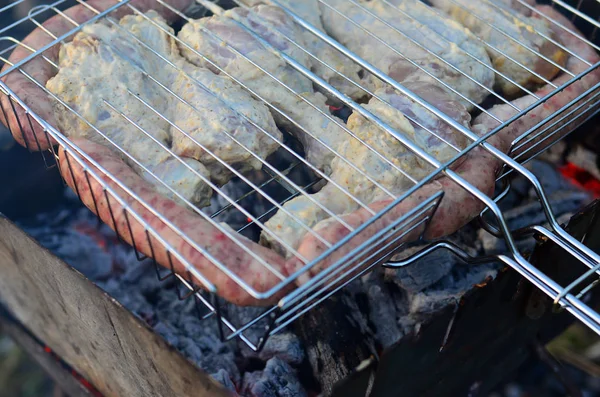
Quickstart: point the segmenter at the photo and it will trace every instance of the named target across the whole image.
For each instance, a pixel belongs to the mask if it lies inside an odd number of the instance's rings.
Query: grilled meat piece
[[[174,125],[170,127],[173,139],[173,149],[176,154],[198,160],[208,168],[212,180],[219,185],[227,183],[234,174],[225,164],[243,174],[262,168],[262,161],[277,149],[282,137],[267,107],[255,99],[244,89],[226,77],[217,75],[205,68],[200,68],[184,62],[181,66],[183,71],[178,74],[173,85],[173,90],[182,100],[172,99],[173,104],[171,108]]]
[[[266,5],[252,7],[253,12],[242,8],[234,8],[221,15],[191,21],[183,27],[178,36],[186,45],[181,46],[182,54],[195,65],[204,66],[224,76],[230,76],[249,88],[254,94],[268,101],[272,106],[271,111],[278,125],[283,126],[295,135],[302,144],[306,153],[306,159],[317,168],[329,172],[334,154],[307,132],[320,139],[328,146],[335,148],[347,137],[344,131],[316,109],[329,116],[329,110],[325,103],[326,99],[322,94],[314,92],[310,81],[267,48],[255,37],[244,29],[240,24],[248,24],[269,44],[292,57],[305,66],[310,67],[308,56],[275,32],[275,28],[294,38],[297,43],[303,44],[303,37],[297,26],[280,8]],[[301,97],[307,99],[310,103],[303,101]]]
[[[168,85],[172,77],[159,58],[137,41],[136,37],[157,50],[162,56],[173,57],[177,52],[177,48],[167,35],[161,32],[142,16],[126,16],[119,23],[119,27],[112,26],[107,22],[88,25],[69,43],[62,46],[59,54],[58,73],[46,83],[48,89],[79,114],[56,102],[54,110],[58,128],[69,137],[82,137],[113,148],[140,174],[170,198],[178,198],[152,175],[153,173],[162,178],[172,188],[186,199],[201,206],[209,205],[212,191],[202,178],[210,176],[207,170],[200,162],[191,159],[179,163],[164,147],[169,148],[169,123],[156,113],[167,114],[169,105],[162,90],[146,77],[145,73],[151,74]],[[170,30],[161,17],[151,11],[147,15]]]
[[[351,50],[400,83],[419,81],[426,82],[442,86],[469,109],[474,106],[458,94],[461,94],[475,103],[481,103],[489,93],[494,81],[494,73],[488,56],[470,33],[452,21],[435,14],[428,9],[413,5],[404,6],[398,1],[394,2],[408,9],[411,17],[401,13],[393,7],[380,0],[353,2],[342,0],[325,0],[321,6],[323,22],[328,33]],[[367,78],[369,86],[375,89],[386,85],[377,78],[369,74]]]
[[[209,178],[218,185],[226,183],[233,175],[227,164],[242,173],[261,168],[261,161],[276,150],[281,136],[267,108],[235,83],[206,69],[194,66],[183,60],[173,37],[173,31],[157,13],[150,12],[145,16],[125,16],[119,23],[118,27],[102,23],[89,25],[69,43],[62,47],[59,58],[59,73],[47,83],[48,89],[76,110],[83,120],[61,104],[54,107],[59,129],[71,137],[84,137],[95,142],[111,146],[98,132],[96,128],[118,146],[131,155],[133,160],[121,153],[136,170],[168,197],[178,198],[155,177],[153,173],[186,199],[199,206],[209,205],[212,190],[206,182]],[[178,159],[166,149],[172,145],[172,152],[182,158]],[[177,66],[172,68],[164,59]]]
[[[326,219],[313,228],[320,238],[307,234],[297,250],[302,257],[311,260],[323,254],[328,248],[321,240],[336,242],[348,235],[348,227],[357,228],[372,218],[371,211],[378,212],[384,209],[391,209],[386,214],[374,222],[359,235],[324,259],[302,276],[298,283],[304,283],[316,274],[332,265],[370,238],[377,232],[389,226],[427,199],[435,194],[443,192],[444,196],[426,228],[418,227],[395,243],[412,241],[424,233],[426,239],[435,239],[451,234],[477,216],[484,207],[484,203],[463,187],[446,176],[425,185],[398,204],[390,208],[394,201],[390,198],[369,204],[370,211],[360,209],[341,217],[342,223],[333,218]],[[486,141],[493,145],[503,152],[507,152],[513,140],[527,130],[565,106],[600,81],[600,72],[596,70],[571,85],[569,89],[556,94],[543,105],[535,108],[517,122],[511,124]],[[488,197],[492,196],[497,172],[502,165],[498,158],[480,148],[474,148],[454,172]],[[567,31],[557,27],[554,33],[565,46],[591,64],[599,62],[600,58],[594,49]],[[497,120],[483,113],[473,123],[472,130],[481,135],[486,133],[498,125]],[[570,21],[559,12],[548,6],[536,6],[536,9],[574,32],[578,31]],[[563,74],[552,81],[555,86],[548,84],[536,92],[537,97],[543,97],[571,79],[571,75]],[[515,109],[510,105],[504,104],[495,106],[491,110],[494,115],[503,121],[515,113]],[[566,64],[572,73],[583,73],[589,66],[573,55]],[[534,96],[526,96],[512,101],[513,106],[523,109],[535,102]],[[303,267],[305,262],[296,257],[288,260],[286,267],[289,274]],[[570,124],[563,133],[566,133],[574,128],[577,124]],[[568,119],[561,123],[569,123]]]
[[[141,252],[155,257],[157,262],[168,268],[172,262],[176,272],[186,274],[184,263],[190,264],[215,286],[218,295],[231,302],[242,305],[265,305],[274,303],[291,289],[285,288],[276,294],[256,298],[216,266],[215,262],[235,274],[255,291],[266,292],[279,283],[282,278],[265,268],[265,263],[285,277],[302,268],[306,262],[321,256],[329,247],[311,235],[305,236],[298,249],[301,258],[293,258],[286,261],[274,252],[234,234],[226,234],[203,217],[157,194],[154,187],[135,173],[111,149],[78,137],[72,142],[105,170],[101,170],[84,159],[76,162],[63,150],[59,150],[60,169],[68,185],[79,193],[85,205]],[[474,196],[446,176],[425,185],[401,202],[390,208],[394,200],[388,199],[370,203],[370,211],[360,209],[342,217],[344,224],[331,218],[320,223],[314,228],[325,241],[335,243],[348,235],[347,225],[356,229],[372,218],[372,212],[390,210],[360,234],[325,258],[303,275],[297,282],[302,283],[333,264],[416,207],[433,194],[444,192],[444,197],[428,225],[425,238],[437,238],[452,233],[479,213],[484,205]],[[537,107],[518,123],[514,123],[489,139],[489,143],[506,152],[512,140],[524,131],[565,106],[600,80],[599,71],[592,71],[565,90],[555,95],[543,106]],[[455,172],[484,194],[492,195],[496,172],[502,164],[486,151],[475,148]],[[32,107],[38,116],[55,124],[55,117],[48,96],[22,73],[14,72],[5,77],[4,82],[24,102]],[[66,34],[71,27],[62,16],[57,15],[32,32],[25,40],[26,44],[36,49],[50,43],[45,28],[57,35]],[[569,48],[592,64],[600,61],[594,49],[565,31],[557,31],[557,37]],[[55,72],[42,57],[36,57],[23,67],[43,85]],[[16,134],[22,143],[46,142],[42,129],[26,127],[23,136]],[[64,11],[76,21],[81,23],[96,15],[82,4]],[[104,188],[95,178],[88,178],[88,170],[92,171],[124,201],[125,207],[120,201],[110,200],[110,208],[105,197]],[[537,8],[572,31],[577,31],[570,21],[549,7]],[[496,125],[496,121],[486,115],[478,118],[475,128],[482,134]],[[17,117],[26,125],[27,116],[20,110],[2,121],[18,132]],[[573,73],[581,73],[589,66],[571,56],[568,66]],[[30,53],[18,46],[9,57],[10,63],[18,63]],[[132,0],[130,4],[145,10],[159,4],[153,0]],[[491,110],[499,119],[511,113],[510,105],[501,105]],[[152,211],[118,186],[113,177],[150,205]],[[108,0],[92,0],[88,3],[102,11],[115,3]],[[396,243],[410,241],[424,232],[424,227],[419,227]],[[513,104],[522,108],[536,99],[530,96],[516,100]],[[46,52],[50,60],[57,62],[57,46]],[[541,97],[555,89],[550,84],[535,93]],[[189,5],[189,1],[167,1],[180,9]],[[557,86],[565,83],[571,76],[563,75],[553,81]],[[167,242],[179,255],[170,255],[163,245]],[[148,225],[160,234],[160,240],[152,233],[148,238]],[[130,211],[140,217],[125,217],[125,211]],[[10,109],[9,99],[3,97],[5,107]]]
[[[155,191],[153,187],[140,177],[107,147],[81,138],[74,138],[73,142],[105,169],[144,201],[150,204],[152,209],[169,221],[169,225],[134,198],[121,189],[116,183],[93,165],[87,162],[88,167],[101,177],[102,183],[114,190],[126,203],[127,209],[113,199],[108,203],[103,186],[93,178],[87,178],[83,167],[63,150],[59,150],[60,168],[67,184],[79,193],[82,201],[125,240],[146,255],[154,257],[158,263],[184,276],[188,274],[186,264],[191,266],[217,288],[218,295],[235,304],[247,306],[269,305],[276,302],[287,290],[266,299],[256,299],[218,267],[223,266],[256,291],[266,292],[280,281],[276,274],[266,269],[263,263],[268,263],[276,272],[284,273],[284,260],[272,251],[256,244],[226,227],[220,229],[195,212],[176,204]],[[163,241],[169,244],[178,255],[174,255],[165,249]],[[160,235],[160,240],[147,230],[149,226]],[[125,211],[132,211],[140,217],[127,216]],[[198,285],[205,289],[206,285],[197,281]]]
[[[514,3],[507,0],[485,0],[481,1],[463,0],[432,0],[433,4],[469,29],[478,37],[488,43],[487,50],[493,62],[494,67],[516,83],[527,88],[551,79],[561,70],[540,56],[540,55],[563,67],[569,57],[566,53],[542,35],[555,39],[555,35],[550,26],[550,22],[536,14],[527,17],[511,7]],[[497,77],[497,86],[507,95],[514,95],[522,91],[519,87],[506,79]],[[522,6],[517,9],[522,10],[527,7]]]
[[[361,83],[360,72],[362,68],[356,63],[301,26],[299,26],[306,48],[317,58],[324,62],[322,63],[311,57],[312,71],[340,91],[354,99],[360,99],[366,95],[365,91],[350,82],[330,68],[324,65],[326,64],[354,82]],[[321,14],[318,0],[306,0],[302,1],[286,0],[280,0],[280,4],[290,10],[322,32],[326,32],[321,19]],[[244,3],[250,6],[267,3],[265,0],[243,0]]]

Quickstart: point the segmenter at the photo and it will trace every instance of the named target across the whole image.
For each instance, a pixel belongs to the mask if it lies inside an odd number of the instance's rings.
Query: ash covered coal
[[[288,332],[284,332],[269,339],[261,353],[254,353],[241,342],[222,342],[215,318],[200,319],[196,302],[192,298],[179,300],[173,277],[163,283],[158,279],[153,262],[149,259],[139,261],[131,247],[120,242],[108,226],[98,222],[97,218],[88,210],[80,205],[77,197],[69,190],[65,188],[65,204],[53,211],[18,222],[25,231],[66,262],[84,274],[118,301],[148,324],[168,342],[190,360],[232,391],[238,391],[243,395],[262,397],[278,396],[299,397],[307,395],[300,382],[295,370],[304,358],[304,350],[298,337]],[[241,308],[230,305],[225,309],[235,324],[244,324],[262,311],[255,308]],[[252,340],[257,340],[261,331],[250,331],[248,337]]]
[[[264,371],[251,372],[245,373],[242,391],[243,394],[251,396],[280,397],[303,397],[308,395],[296,376],[293,368],[283,360],[275,357],[267,361]]]
[[[217,221],[226,223],[235,230],[254,241],[258,241],[262,229],[256,223],[251,223],[248,214],[264,222],[274,215],[277,209],[264,195],[258,192],[249,184],[236,177],[221,188],[222,194],[216,191],[211,200],[211,205],[201,210],[206,214],[212,217]],[[281,149],[269,157],[268,161],[278,172],[271,170],[267,172],[263,170],[251,172],[244,177],[274,200],[280,203],[289,199],[297,191],[294,187],[281,177],[282,175],[297,186],[304,188],[310,193],[314,192],[310,187],[316,178],[314,174],[294,156],[284,149]],[[302,149],[296,147],[300,145],[286,134],[285,143],[291,148],[301,153]]]
[[[298,335],[289,330],[271,337],[262,351],[257,354],[240,341],[222,342],[215,317],[200,319],[207,311],[191,298],[179,301],[174,277],[160,283],[151,260],[138,261],[132,249],[119,241],[109,227],[98,222],[94,215],[84,207],[70,190],[65,189],[65,201],[60,207],[19,222],[20,226],[47,248],[84,274],[144,321],[191,361],[229,389],[243,396],[266,397],[301,397],[321,392],[317,385],[329,381],[317,371],[326,359],[310,344],[306,345]],[[437,251],[405,268],[395,269],[378,268],[352,283],[338,295],[345,306],[351,308],[352,323],[383,347],[391,346],[408,333],[417,330],[421,324],[442,308],[455,304],[465,292],[484,279],[495,276],[499,264],[470,265],[463,263],[448,251]],[[539,161],[533,161],[529,168],[540,176],[557,216],[565,218],[590,200],[588,195],[565,181],[553,167]],[[501,204],[511,227],[518,227],[543,220],[543,215],[530,188],[517,178],[510,193]],[[493,254],[504,249],[501,241],[478,229],[474,222],[448,238],[472,255]],[[263,309],[223,305],[223,312],[234,325],[243,325],[261,313]],[[256,193],[239,202],[257,216],[271,207]],[[226,210],[216,217],[238,229],[249,222],[240,211]],[[250,190],[238,181],[225,186],[227,193],[239,199]],[[258,341],[265,328],[249,328],[244,335],[252,341]],[[217,198],[207,213],[212,214],[230,203]],[[415,246],[403,251],[402,256],[419,251],[423,246]],[[524,240],[518,243],[532,248],[533,241]],[[307,180],[296,179],[299,184]]]

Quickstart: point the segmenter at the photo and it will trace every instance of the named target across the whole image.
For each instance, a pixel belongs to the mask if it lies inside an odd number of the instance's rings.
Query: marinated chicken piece
[[[535,7],[537,1],[533,0],[490,0],[490,2],[495,4],[503,8],[508,11],[512,12],[515,11],[525,16],[531,16],[532,12],[531,8]]]
[[[272,31],[272,26],[287,31],[288,36],[293,37],[297,43],[303,43],[302,35],[294,23],[281,8],[264,5],[253,7],[252,17],[247,9],[235,8],[228,11],[221,16],[214,16],[192,21],[185,25],[177,36],[194,50],[190,50],[187,46],[181,45],[182,55],[196,65],[205,66],[217,73],[221,72],[239,81],[254,93],[269,102],[272,106],[271,111],[278,125],[283,126],[295,135],[302,144],[306,153],[306,159],[317,168],[329,172],[334,154],[323,145],[305,132],[305,130],[322,140],[327,145],[334,148],[349,137],[342,129],[318,111],[315,107],[329,115],[329,110],[326,104],[326,99],[322,94],[314,92],[310,81],[267,48],[234,20],[245,21],[268,43],[291,56],[306,66],[310,66],[306,54],[299,54],[288,41]],[[314,107],[302,100],[300,95],[310,101]],[[295,122],[292,122],[275,109],[281,111]],[[273,76],[294,92],[287,89],[272,77]],[[265,71],[260,70],[254,63]]]
[[[361,79],[359,74],[362,68],[356,63],[304,28],[299,26],[307,49],[319,59],[353,81],[360,84]],[[365,92],[317,60],[311,59],[312,71],[340,91],[354,99],[358,99],[365,96]],[[307,0],[301,1],[283,0],[279,0],[279,3],[290,10],[322,32],[326,32],[321,19],[321,14],[318,0]],[[243,3],[249,6],[261,4],[269,4],[264,0],[243,0]]]
[[[412,153],[393,136],[385,132],[357,113],[353,113],[348,120],[348,127],[364,141],[391,162],[393,166],[375,154],[366,146],[356,140],[348,141],[341,146],[340,151],[343,156],[353,159],[354,164],[362,171],[394,195],[400,195],[414,183],[394,167],[398,167],[416,180],[421,180],[433,170],[423,160]],[[380,119],[404,135],[441,162],[447,161],[454,156],[457,152],[441,139],[463,149],[467,142],[466,137],[452,128],[421,106],[414,103],[405,96],[397,94],[393,88],[389,87],[375,91],[376,96],[391,104],[391,106],[374,97],[364,107]],[[365,205],[389,197],[385,192],[360,173],[350,167],[338,157],[333,160],[331,178]],[[406,84],[408,88],[449,115],[464,126],[469,128],[470,116],[465,107],[451,97],[442,89],[429,83],[418,82]],[[307,232],[296,220],[282,211],[279,211],[264,225],[295,250]],[[358,209],[360,205],[332,183],[328,183],[318,192],[312,195],[313,199],[335,214],[346,214]],[[300,196],[284,204],[284,208],[294,215],[310,228],[330,216],[327,212],[305,196]],[[261,236],[261,243],[272,248],[284,256],[290,257],[291,253],[271,235],[263,232]],[[440,137],[434,136],[428,129]]]
[[[262,166],[261,159],[265,159],[279,147],[277,141],[281,141],[282,136],[266,106],[256,100],[244,89],[226,77],[217,75],[205,68],[199,68],[189,64],[182,66],[184,72],[178,74],[171,89],[184,101],[175,101],[173,109],[173,121],[176,127],[171,127],[174,152],[181,156],[196,159],[208,168],[212,180],[219,185],[227,183],[234,174],[223,163],[230,165],[239,172],[244,174],[252,170],[259,170]],[[202,146],[211,152],[206,152]]]
[[[108,22],[88,25],[69,43],[62,46],[59,55],[59,73],[47,82],[47,88],[77,112],[81,118],[57,102],[54,109],[58,126],[67,136],[85,138],[118,150],[87,123],[92,124],[117,146],[131,155],[132,159],[118,152],[135,169],[169,198],[179,199],[149,173],[162,177],[166,183],[185,198],[200,206],[209,205],[212,191],[200,176],[208,177],[209,173],[201,163],[190,159],[185,161],[187,166],[172,157],[157,141],[167,147],[170,140],[169,124],[141,101],[145,102],[162,114],[167,114],[169,105],[160,89],[154,83],[144,76],[144,72],[150,73],[160,79],[170,81],[171,77],[152,54],[122,30],[109,26]],[[127,16],[120,21],[120,25],[126,28],[165,55],[171,56],[174,48],[168,39],[142,17]],[[156,13],[148,14],[159,23],[165,23]],[[136,161],[147,168],[149,172],[143,171]],[[130,121],[118,113],[123,113]]]
[[[184,157],[179,159],[172,156],[159,163],[148,167],[152,173],[142,171],[140,175],[146,180],[154,184],[156,191],[166,197],[181,203],[183,201],[158,180],[162,181],[185,199],[199,207],[205,207],[210,205],[210,199],[213,193],[210,187],[200,176],[208,179],[210,174],[206,167],[201,163],[194,159]]]
[[[430,15],[419,7],[410,7],[413,18],[407,17],[380,0],[364,1],[358,6],[346,0],[325,0],[321,7],[324,25],[329,34],[352,51],[400,83],[420,81],[444,86],[435,79],[440,79],[446,84],[475,103],[481,103],[488,94],[494,83],[494,75],[488,55],[474,44],[473,36],[450,20]],[[374,76],[367,75],[367,85],[377,89],[387,85]],[[448,89],[446,89],[470,110],[473,105]],[[471,52],[480,62],[467,55],[465,51]],[[443,32],[449,40],[444,39],[439,32]],[[419,22],[422,18],[427,24]],[[356,26],[353,21],[362,27]]]
[[[468,53],[473,57],[483,61],[488,67],[484,66],[480,64],[481,70],[478,67],[476,70],[479,75],[478,81],[482,82],[486,82],[485,86],[492,87],[495,78],[495,74],[491,67],[491,62],[484,45],[474,36],[472,32],[457,22],[444,16],[440,11],[432,8],[419,0],[368,0],[373,2],[389,4],[388,9],[393,16],[392,19],[399,15],[414,19],[438,35],[446,39],[448,44],[452,43],[457,45],[464,53]],[[462,69],[466,74],[472,74],[471,69]]]
[[[567,54],[551,42],[546,39],[541,35],[555,39],[549,21],[540,17],[536,14],[529,16],[521,14],[516,10],[509,9],[509,5],[514,7],[516,2],[505,0],[483,1],[461,0],[432,0],[432,3],[469,29],[477,36],[495,48],[487,46],[487,50],[493,62],[494,67],[516,83],[527,88],[535,84],[544,83],[544,80],[531,73],[526,68],[536,73],[546,80],[550,80],[559,72],[559,68],[540,57],[536,52],[551,60],[558,65],[564,66],[568,58]],[[520,88],[506,79],[499,77],[497,83],[500,89],[508,96],[520,93]],[[519,3],[518,10],[523,10],[524,6]],[[496,3],[498,7],[491,4]]]

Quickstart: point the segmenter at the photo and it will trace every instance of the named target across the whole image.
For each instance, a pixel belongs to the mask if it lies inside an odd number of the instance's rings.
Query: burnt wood
[[[575,320],[568,312],[553,313],[551,300],[528,283],[514,271],[506,268],[492,282],[476,286],[462,298],[458,309],[447,307],[432,317],[431,321],[422,326],[418,334],[405,336],[399,342],[382,353],[375,372],[375,378],[370,397],[418,396],[485,396],[495,385],[511,376],[535,351],[535,344],[549,342]],[[564,287],[587,269],[552,243],[543,243],[538,246],[531,257],[531,262]],[[566,229],[596,252],[600,252],[600,202],[596,201],[572,218]],[[334,390],[334,397],[344,397],[349,389],[357,396],[367,396],[367,390],[363,379],[374,370],[370,365],[337,384]],[[600,294],[593,290],[588,303],[592,305],[600,303]]]
[[[179,396],[216,397],[229,395],[222,387],[178,353],[141,321],[75,270],[43,248],[7,219],[0,215],[0,299],[13,316],[68,364],[82,375],[105,396]]]
[[[354,302],[343,294],[337,294],[318,305],[295,322],[294,331],[302,338],[306,351],[307,356],[313,370],[313,374],[322,387],[322,395],[327,396],[332,395],[334,386],[343,380],[354,376],[357,367],[366,361],[372,360],[375,355],[375,348],[374,341],[370,336],[359,309]],[[370,375],[365,375],[365,371],[359,371],[362,387],[353,389],[359,391],[367,386]],[[352,391],[346,390],[343,395],[347,397],[353,397]]]

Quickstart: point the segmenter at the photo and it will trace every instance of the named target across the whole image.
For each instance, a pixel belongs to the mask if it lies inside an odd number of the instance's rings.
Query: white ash
[[[239,390],[243,387],[245,360],[253,359],[263,363],[263,369],[256,371],[256,363],[251,371],[256,378],[256,384],[247,390],[265,390],[265,394],[251,394],[256,397],[279,396],[305,396],[306,392],[302,388],[291,366],[280,364],[287,362],[296,367],[304,360],[304,350],[297,336],[288,332],[284,332],[270,339],[261,353],[254,353],[249,349],[241,350],[242,342],[234,343],[221,342],[215,317],[204,320],[199,319],[193,299],[179,300],[172,277],[169,281],[159,282],[154,265],[150,259],[138,261],[133,250],[128,246],[119,242],[109,227],[98,222],[94,215],[86,209],[81,207],[76,196],[66,189],[66,206],[51,213],[37,215],[31,219],[18,223],[22,228],[47,248],[84,274],[118,301],[148,324],[169,343],[195,364],[232,391]],[[260,309],[250,308],[238,308],[232,305],[226,305],[227,314],[235,314],[235,323],[242,324],[258,313]],[[287,384],[294,385],[287,394],[273,394],[271,390],[284,390]]]
[[[265,345],[261,351],[257,353],[248,347],[243,341],[236,339],[241,355],[248,358],[257,357],[266,362],[268,360],[274,357],[278,357],[293,365],[298,365],[304,360],[305,354],[304,349],[300,340],[297,335],[287,331],[282,331],[281,333],[274,335],[267,339]],[[226,304],[224,309],[227,319],[235,319],[234,325],[238,327],[248,323],[263,313],[265,308],[240,307],[231,304]],[[255,326],[244,331],[244,336],[253,342],[257,342],[264,337],[268,319],[264,319]]]
[[[462,264],[455,266],[451,272],[431,288],[419,292],[409,297],[409,313],[408,317],[418,320],[424,320],[431,314],[449,305],[452,305],[459,301],[464,293],[483,280],[496,277],[498,264],[494,263],[489,264],[475,265],[468,265]]]
[[[279,358],[292,365],[300,365],[305,357],[305,352],[301,342],[298,336],[290,332],[283,332],[272,336],[267,341],[263,349],[258,353],[258,357],[265,361],[274,358]],[[247,345],[243,344],[242,345],[245,349],[242,350],[242,354],[247,355]]]
[[[264,371],[260,371],[245,373],[243,382],[242,393],[249,396],[280,397],[304,397],[308,395],[299,381],[294,369],[284,361],[278,358],[273,358],[267,361]]]
[[[581,145],[576,145],[569,153],[567,157],[567,161],[585,170],[595,177],[595,178],[600,179],[600,170],[598,167],[598,154],[588,149]]]
[[[405,303],[405,295],[400,291],[396,292],[384,283],[383,278],[379,272],[376,271],[361,280],[362,285],[356,290],[364,290],[367,300],[369,306],[368,317],[372,331],[375,335],[378,342],[385,347],[390,346],[397,342],[405,333],[403,328],[400,324],[401,319],[408,315],[408,309]]]
[[[456,263],[449,272],[429,287],[419,291],[409,292],[398,288],[398,283],[390,279],[389,273],[385,274],[380,270],[375,270],[358,281],[348,290],[356,300],[366,302],[368,309],[364,311],[369,330],[365,331],[375,335],[377,341],[384,347],[388,347],[396,343],[406,334],[417,331],[421,323],[428,320],[438,311],[450,305],[455,305],[465,293],[487,278],[492,278],[496,276],[499,265],[495,263],[476,265],[470,265],[462,263]]]
[[[211,377],[218,382],[222,384],[225,388],[233,393],[237,393],[236,387],[234,383],[233,383],[229,374],[226,370],[222,369],[220,369],[217,373],[211,374]]]

